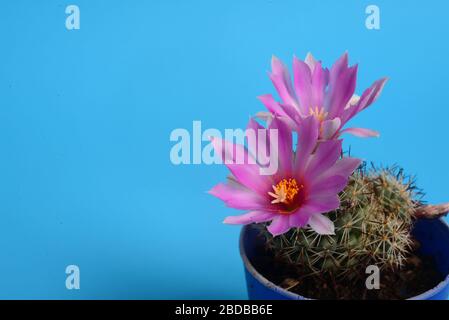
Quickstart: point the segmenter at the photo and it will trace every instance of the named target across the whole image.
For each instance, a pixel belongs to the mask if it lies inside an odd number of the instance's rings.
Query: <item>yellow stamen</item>
[[[323,122],[326,118],[328,114],[328,113],[324,111],[324,108],[320,108],[318,107],[312,108],[312,106],[309,110],[310,115],[314,116],[318,121]]]
[[[274,192],[268,192],[269,195],[275,199],[271,201],[272,204],[281,203],[289,204],[293,201],[295,197],[303,187],[303,185],[298,186],[297,181],[293,178],[288,179],[282,179],[276,186],[272,186]]]

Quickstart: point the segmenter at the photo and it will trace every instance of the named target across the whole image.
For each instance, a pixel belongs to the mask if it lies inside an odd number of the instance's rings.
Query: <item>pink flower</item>
[[[320,122],[320,139],[324,140],[337,138],[344,132],[362,137],[379,136],[378,132],[369,129],[359,128],[353,128],[341,129],[350,119],[376,101],[388,79],[383,78],[375,82],[359,97],[354,95],[358,65],[348,67],[348,56],[345,52],[330,69],[323,68],[321,62],[316,60],[309,52],[304,62],[294,57],[293,64],[293,85],[287,67],[276,57],[272,57],[272,70],[270,77],[282,101],[280,104],[269,94],[260,96],[259,98],[272,115],[280,116],[295,131],[302,120],[312,115]],[[266,119],[266,114],[262,113]]]
[[[227,184],[219,184],[210,190],[211,194],[224,201],[227,206],[247,211],[243,215],[227,217],[223,222],[230,224],[247,224],[271,221],[268,230],[274,235],[280,235],[295,227],[304,227],[308,225],[320,234],[334,234],[334,227],[332,221],[322,214],[338,208],[340,204],[339,194],[347,184],[348,178],[360,163],[359,159],[346,157],[341,159],[341,140],[329,140],[317,144],[319,136],[319,121],[314,117],[309,116],[301,122],[297,137],[297,149],[295,153],[292,146],[292,132],[285,123],[275,116],[269,126],[269,130],[278,129],[278,171],[272,175],[260,175],[260,166],[256,161],[240,164],[232,163],[226,164],[232,174]],[[244,146],[230,143],[219,139],[211,139],[215,150],[220,155],[244,154],[246,160],[253,157]],[[250,129],[264,128],[252,119],[249,124]]]

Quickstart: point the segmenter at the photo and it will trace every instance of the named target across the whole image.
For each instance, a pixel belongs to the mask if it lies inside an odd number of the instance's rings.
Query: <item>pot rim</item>
[[[251,225],[245,225],[241,230],[239,240],[239,249],[241,258],[244,264],[246,270],[257,280],[262,284],[266,286],[272,290],[277,292],[284,296],[293,300],[316,300],[316,299],[305,297],[282,288],[269,280],[259,273],[254,266],[250,262],[245,249],[243,240],[246,233],[250,226]],[[445,279],[436,286],[431,289],[424,292],[416,296],[404,300],[425,300],[439,292],[442,288],[446,287],[449,283],[449,273],[445,275]],[[438,218],[439,222],[444,226],[449,234],[449,224],[442,218]]]

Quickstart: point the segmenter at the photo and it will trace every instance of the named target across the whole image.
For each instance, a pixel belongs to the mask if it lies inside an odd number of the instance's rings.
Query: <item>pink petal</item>
[[[277,115],[285,116],[286,114],[278,102],[276,101],[275,100],[271,94],[265,94],[267,95],[262,95],[257,98],[264,104],[264,105],[272,114]]]
[[[291,227],[296,227],[300,228],[305,226],[308,222],[310,217],[311,217],[314,212],[310,210],[310,207],[306,206],[301,206],[297,211],[289,216],[290,218],[290,223]]]
[[[242,145],[234,144],[218,138],[212,138],[211,141],[216,153],[221,155],[225,164],[239,183],[245,186],[249,189],[253,190],[264,196],[272,184],[270,177],[260,174],[260,169],[255,160]],[[237,159],[241,157],[242,159]]]
[[[265,129],[264,127],[252,118],[251,117],[248,123],[247,128],[248,129],[252,130],[257,134],[259,129]]]
[[[228,206],[236,209],[247,210],[261,209],[266,207],[266,202],[264,198],[260,195],[251,191],[251,190],[241,187],[240,188],[232,185],[226,184],[218,184],[212,188],[209,192],[212,195],[222,200]]]
[[[341,126],[341,122],[340,118],[337,117],[332,120],[329,120],[323,121],[321,129],[321,139],[325,139],[326,140],[331,139],[333,138],[340,127]]]
[[[345,70],[339,75],[335,83],[331,84],[329,91],[328,99],[327,103],[327,107],[329,111],[329,117],[332,118],[336,117],[340,117],[344,110],[347,104],[350,100],[354,93],[356,85],[357,73],[358,66],[356,65]]]
[[[325,96],[324,90],[327,84],[327,75],[325,71],[321,66],[321,62],[317,62],[314,69],[312,73],[312,88],[311,92],[312,96],[312,106],[323,106],[324,104],[324,94]]]
[[[231,172],[241,184],[254,191],[264,196],[273,184],[271,180],[271,176],[265,175],[260,175],[260,169],[258,165],[241,164],[228,164],[226,165]],[[253,169],[256,167],[258,169]]]
[[[357,168],[360,165],[361,161],[360,159],[348,157],[344,157],[336,162],[335,164],[324,173],[320,177],[319,179],[324,179],[327,177],[339,175],[345,177],[349,177]]]
[[[271,121],[273,117],[272,113],[263,111],[256,113],[255,117],[259,119],[268,123],[271,122]]]
[[[289,216],[287,215],[277,215],[273,220],[269,226],[268,225],[267,230],[274,236],[276,236],[287,232],[290,228],[289,220]]]
[[[372,86],[364,92],[360,98],[359,103],[359,111],[360,111],[366,108],[377,100],[381,93],[385,85],[388,80],[388,78],[383,78],[374,82]]]
[[[244,225],[252,223],[259,223],[268,221],[272,220],[275,216],[275,214],[269,212],[261,211],[252,211],[245,214],[237,216],[230,216],[226,218],[223,222],[227,224],[244,224]]]
[[[355,94],[354,94],[348,102],[346,106],[345,105],[345,109],[347,109],[351,107],[356,105],[360,99],[360,96],[359,96]]]
[[[272,74],[271,72],[270,77],[279,95],[284,102],[284,103],[296,106],[298,105],[296,100],[294,94],[291,83],[290,76],[287,69],[279,59],[273,56],[272,61]]]
[[[329,85],[330,89],[336,88],[340,79],[342,74],[346,74],[345,73],[348,69],[348,55],[346,51],[332,66],[329,73]]]
[[[273,55],[272,58],[271,62],[272,72],[274,74],[282,77],[287,89],[290,93],[293,93],[293,89],[291,83],[290,75],[287,68],[280,59]]]
[[[365,90],[355,106],[352,106],[345,110],[344,111],[342,117],[342,122],[343,124],[347,122],[359,112],[365,109],[370,105],[376,101],[380,95],[388,79],[384,78],[379,80],[378,80],[372,84],[369,88]]]
[[[348,128],[341,131],[340,134],[346,133],[351,134],[355,136],[362,137],[378,137],[380,136],[379,132],[370,129],[360,128]]]
[[[278,119],[284,122],[287,126],[291,132],[293,132],[297,130],[299,121],[301,121],[299,116],[297,114],[297,117],[296,117],[298,121],[294,121],[293,119],[288,116],[279,116]],[[270,123],[271,125],[271,122]]]
[[[280,104],[285,113],[295,124],[295,131],[299,125],[302,121],[302,119],[303,115],[301,111],[297,110],[294,106],[287,104]]]
[[[312,155],[308,165],[305,171],[305,175],[307,178],[312,180],[322,174],[332,166],[334,165],[339,158],[341,154],[342,140],[328,140],[320,143],[315,153]]]
[[[286,124],[282,121],[277,118],[274,118],[270,126],[270,130],[275,129],[273,130],[278,130],[278,156],[280,168],[283,172],[291,172],[293,159],[292,133]]]
[[[253,158],[257,159],[257,156],[259,136],[260,131],[258,130],[266,130],[265,128],[252,118],[250,118],[250,119],[247,126],[247,130],[252,132],[253,133],[249,134],[247,139],[248,141],[248,151]],[[269,156],[269,132],[265,131],[266,133],[264,138],[262,133],[261,140],[267,148],[266,153],[267,156]]]
[[[338,89],[340,85],[340,79],[347,73],[348,67],[348,54],[345,52],[332,66],[329,73],[329,86],[328,90],[324,104],[326,109],[331,112],[330,118],[334,118],[335,113],[332,109],[334,106],[333,102],[334,98],[333,96],[338,93]]]
[[[309,187],[308,192],[314,195],[329,195],[336,194],[342,191],[346,187],[348,180],[346,176],[335,175],[337,176],[332,176],[312,182],[314,183]]]
[[[344,71],[348,69],[348,54],[346,51],[333,65],[331,68],[329,78],[330,76],[330,84],[333,85],[337,82],[339,77]]]
[[[310,217],[310,218],[308,222],[309,226],[316,232],[321,235],[334,235],[335,233],[334,223],[327,217],[321,214],[315,214]]]
[[[309,199],[307,199],[305,204],[303,205],[308,207],[308,210],[313,213],[322,213],[331,211],[339,208],[340,206],[340,200],[338,195],[337,194],[327,195],[317,194],[315,195],[311,195]]]
[[[277,113],[271,114],[273,113],[267,112],[258,112],[255,116],[257,118],[266,122],[267,127],[269,127],[275,115],[277,117],[286,124],[291,131],[296,131],[296,130],[298,126],[297,122],[293,121],[290,117],[290,115],[280,115]],[[298,116],[296,109],[294,112],[294,117],[295,115],[298,120],[300,120],[299,115]]]
[[[304,114],[308,111],[311,107],[314,107],[312,99],[312,76],[311,71],[308,65],[295,57],[293,61],[294,82],[294,86],[300,103],[300,107]]]
[[[245,163],[255,164],[256,162],[254,158],[250,155],[248,153],[244,146],[215,137],[211,137],[210,140],[215,152],[220,155],[222,160],[225,164],[230,163],[242,164]]]
[[[290,115],[282,116],[274,115],[276,116],[271,115],[271,117],[266,121],[268,128],[271,124],[271,121],[272,123],[274,117],[278,118],[278,119],[286,124],[290,131],[296,131],[298,127],[298,122],[292,120],[294,119],[290,118]],[[300,119],[299,116],[295,110],[295,115],[297,120],[300,121],[301,117]],[[284,105],[281,106],[284,107]]]
[[[310,52],[306,55],[305,62],[309,67],[312,73],[314,71],[315,67],[318,62],[313,56]]]
[[[311,154],[316,146],[318,137],[319,127],[319,122],[315,119],[316,118],[312,116],[303,120],[302,124],[298,133],[297,140],[297,147],[295,159],[295,170],[300,174],[302,173],[305,167],[309,160]]]

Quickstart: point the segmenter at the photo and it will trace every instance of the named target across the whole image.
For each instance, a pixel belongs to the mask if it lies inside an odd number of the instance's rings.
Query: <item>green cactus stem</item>
[[[360,168],[352,175],[346,189],[340,194],[341,202],[341,208],[327,214],[335,222],[335,235],[318,235],[312,229],[295,228],[280,236],[274,237],[262,225],[261,232],[266,239],[266,246],[277,258],[287,264],[292,268],[296,268],[301,276],[314,277],[322,279],[333,279],[333,281],[350,281],[357,277],[365,277],[365,267],[374,264],[381,269],[396,270],[402,267],[416,245],[411,235],[411,231],[414,219],[419,216],[442,212],[442,207],[423,206],[420,201],[421,193],[415,186],[414,179],[404,175],[403,170],[396,167],[390,168],[372,168],[368,169],[364,166]]]

